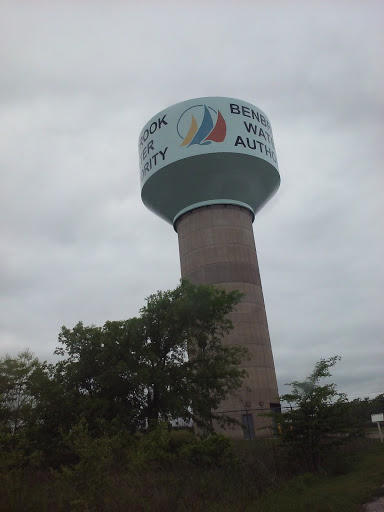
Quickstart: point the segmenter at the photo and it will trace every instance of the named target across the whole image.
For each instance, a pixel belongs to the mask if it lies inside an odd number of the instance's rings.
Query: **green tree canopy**
[[[346,395],[338,392],[335,383],[322,383],[323,379],[331,377],[330,369],[341,359],[339,355],[317,362],[313,371],[304,381],[294,381],[288,384],[291,388],[291,392],[280,396],[281,400],[291,405],[291,410],[277,415],[277,420],[279,424],[283,441],[292,447],[295,452],[305,455],[309,470],[317,470],[319,466],[320,454],[325,452],[331,447],[346,441],[354,437],[360,432],[350,416],[350,409]]]
[[[26,350],[19,353],[16,357],[7,356],[0,358],[0,431],[15,434],[20,431],[31,418],[36,404],[33,389],[37,381],[43,370],[43,366],[35,356],[30,351]]]
[[[71,396],[71,400],[94,427],[102,422],[121,422],[128,428],[134,430],[147,424],[154,425],[159,421],[179,418],[188,419],[193,418],[204,431],[211,431],[215,411],[223,399],[241,386],[245,373],[238,366],[248,353],[243,348],[223,345],[221,340],[233,327],[228,315],[241,299],[241,294],[235,291],[229,292],[207,285],[196,286],[183,280],[175,290],[159,292],[148,297],[138,317],[123,321],[108,321],[103,327],[85,326],[80,322],[72,329],[63,327],[59,337],[62,346],[55,351],[66,358],[56,366],[56,377]],[[224,423],[230,418],[220,418]]]

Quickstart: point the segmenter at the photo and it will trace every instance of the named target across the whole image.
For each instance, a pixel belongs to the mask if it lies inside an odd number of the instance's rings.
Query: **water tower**
[[[169,107],[152,118],[142,130],[139,140],[141,187],[142,200],[146,206],[173,226],[178,235],[181,269],[181,275],[196,284],[212,284],[230,291],[235,289],[245,294],[243,300],[231,315],[235,329],[222,342],[247,347],[252,358],[243,365],[249,374],[242,389],[220,405],[219,409],[243,423],[246,428],[235,427],[227,432],[234,438],[250,438],[264,434],[256,429],[269,422],[258,414],[278,407],[278,391],[252,226],[255,215],[277,190],[280,180],[271,126],[267,116],[258,108],[246,102],[231,98],[219,97],[208,97],[189,100]]]

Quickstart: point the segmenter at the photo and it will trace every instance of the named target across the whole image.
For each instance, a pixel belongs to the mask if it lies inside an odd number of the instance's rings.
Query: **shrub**
[[[197,440],[193,443],[184,445],[180,451],[180,453],[186,461],[198,467],[212,468],[235,467],[239,461],[233,451],[232,443],[230,439],[221,435],[214,435],[201,440]]]

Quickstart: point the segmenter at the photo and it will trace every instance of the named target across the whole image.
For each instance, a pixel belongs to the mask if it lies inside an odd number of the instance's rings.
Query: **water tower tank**
[[[173,225],[178,234],[182,276],[197,284],[212,284],[230,290],[236,289],[244,293],[244,298],[231,317],[235,327],[224,343],[244,345],[249,349],[251,360],[244,365],[248,373],[244,388],[221,404],[220,409],[244,423],[245,430],[238,428],[231,432],[233,437],[253,437],[258,434],[257,428],[269,421],[258,414],[277,407],[278,398],[277,385],[252,227],[255,215],[277,190],[280,183],[274,140],[269,120],[265,113],[253,105],[233,98],[205,97],[181,102],[161,111],[144,126],[139,138],[141,193],[144,204],[152,211]]]

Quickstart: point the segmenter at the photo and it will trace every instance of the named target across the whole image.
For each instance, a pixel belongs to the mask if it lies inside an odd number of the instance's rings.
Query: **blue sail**
[[[204,105],[204,115],[202,123],[200,127],[190,143],[189,146],[196,144],[200,144],[211,131],[213,128],[213,121],[210,113],[206,105]]]

